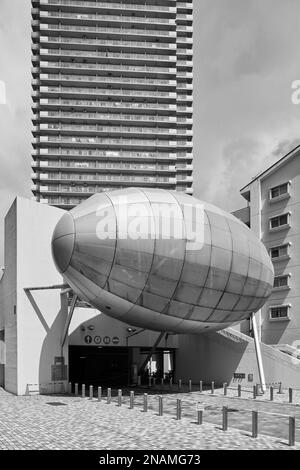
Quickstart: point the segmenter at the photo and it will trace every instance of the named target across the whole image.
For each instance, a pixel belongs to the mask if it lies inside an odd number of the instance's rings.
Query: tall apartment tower
[[[192,96],[193,20],[193,1],[158,0],[32,0],[32,49],[33,125],[33,193],[37,201],[68,209],[79,203],[96,192],[131,186],[167,188],[192,194],[192,130],[193,100]]]

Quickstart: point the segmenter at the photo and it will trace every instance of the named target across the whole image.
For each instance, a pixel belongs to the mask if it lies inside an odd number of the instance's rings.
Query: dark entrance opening
[[[129,378],[130,349],[125,347],[108,347],[80,346],[69,346],[69,380],[73,383],[106,386],[127,385]]]

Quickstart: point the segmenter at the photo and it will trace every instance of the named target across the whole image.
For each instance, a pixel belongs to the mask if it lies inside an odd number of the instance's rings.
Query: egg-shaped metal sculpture
[[[232,215],[184,193],[158,189],[131,188],[96,194],[69,212],[65,213],[55,228],[52,243],[53,258],[59,271],[78,296],[106,314],[128,324],[154,330],[178,333],[196,333],[221,329],[250,317],[252,313],[261,308],[270,294],[273,284],[273,267],[266,249],[249,228]]]

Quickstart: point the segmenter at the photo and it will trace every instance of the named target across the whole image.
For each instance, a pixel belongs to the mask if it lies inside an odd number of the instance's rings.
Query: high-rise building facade
[[[131,186],[167,188],[192,194],[192,150],[193,82],[192,78],[193,38],[193,2],[170,0],[32,0],[33,122],[33,193],[37,201],[68,209],[97,192]]]

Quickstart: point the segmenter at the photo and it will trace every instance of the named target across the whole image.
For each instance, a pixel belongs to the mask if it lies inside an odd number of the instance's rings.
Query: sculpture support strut
[[[165,334],[165,332],[161,332],[158,337],[153,346],[139,370],[139,374],[140,376],[143,372],[146,366],[156,349],[158,345],[162,339]]]
[[[257,361],[260,380],[261,388],[263,393],[267,392],[266,391],[266,385],[264,371],[261,352],[260,343],[258,335],[257,324],[255,315],[253,312],[252,317],[252,322],[254,337],[255,348]]]

